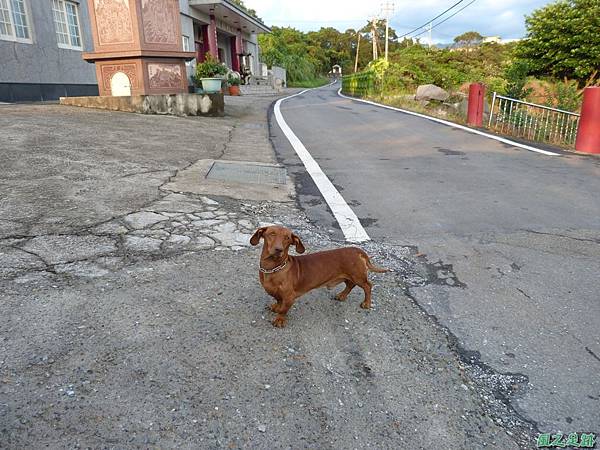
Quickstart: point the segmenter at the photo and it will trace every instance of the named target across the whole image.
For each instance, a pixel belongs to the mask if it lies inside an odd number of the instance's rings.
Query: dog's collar
[[[272,269],[265,269],[259,266],[259,271],[264,274],[272,274],[278,272],[282,270],[286,267],[288,261],[286,260],[284,263]]]

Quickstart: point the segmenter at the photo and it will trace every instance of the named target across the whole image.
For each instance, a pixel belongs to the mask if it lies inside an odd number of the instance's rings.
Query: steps
[[[241,85],[240,90],[242,95],[276,95],[280,93],[270,85]]]

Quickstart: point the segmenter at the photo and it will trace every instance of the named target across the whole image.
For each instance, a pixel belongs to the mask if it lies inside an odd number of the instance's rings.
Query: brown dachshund
[[[357,285],[364,290],[365,298],[360,306],[364,309],[371,308],[371,291],[372,285],[368,279],[368,271],[383,273],[389,270],[374,266],[365,252],[358,248],[350,247],[320,252],[302,256],[290,256],[288,252],[291,245],[295,246],[297,253],[305,253],[305,248],[300,239],[287,228],[279,226],[271,226],[258,229],[249,241],[254,246],[258,245],[262,237],[264,241],[260,262],[260,281],[263,287],[278,302],[271,305],[271,310],[278,314],[272,322],[275,327],[285,327],[287,320],[287,313],[297,298],[311,290],[324,286],[331,288],[343,282],[347,287],[334,298],[344,302],[353,288]]]

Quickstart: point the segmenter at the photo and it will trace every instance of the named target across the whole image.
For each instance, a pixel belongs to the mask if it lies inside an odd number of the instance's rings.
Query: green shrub
[[[193,79],[196,85],[199,86],[202,78],[216,78],[224,76],[228,71],[227,67],[219,62],[215,57],[208,53],[207,52],[204,62],[196,64],[196,70],[195,75]]]

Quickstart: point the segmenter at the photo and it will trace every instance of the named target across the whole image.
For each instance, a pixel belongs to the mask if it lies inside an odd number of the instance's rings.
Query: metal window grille
[[[54,20],[58,44],[67,46],[70,44],[67,32],[67,28],[65,18],[64,19],[63,6],[64,6],[62,2],[58,0],[53,0],[53,16]]]
[[[58,45],[63,48],[81,49],[82,45],[81,40],[80,24],[78,14],[78,6],[74,3],[63,0],[53,0],[53,13]]]
[[[66,8],[67,18],[69,29],[69,33],[72,46],[77,47],[81,47],[81,43],[80,30],[78,16],[77,11],[77,7],[74,3],[66,2],[65,4]]]
[[[7,0],[0,0],[0,35],[6,36],[8,37],[13,35],[12,28],[12,24],[10,16],[10,11],[8,5]]]
[[[31,34],[27,6],[24,0],[0,0],[0,38],[4,40],[10,40],[20,42],[31,42]]]
[[[12,4],[12,10],[15,32],[17,38],[24,39],[30,39],[29,25],[28,27],[27,15],[25,7],[24,0],[11,0]]]
[[[535,141],[571,147],[575,145],[580,115],[576,113],[505,97],[494,92],[488,125],[488,127],[500,133]]]

